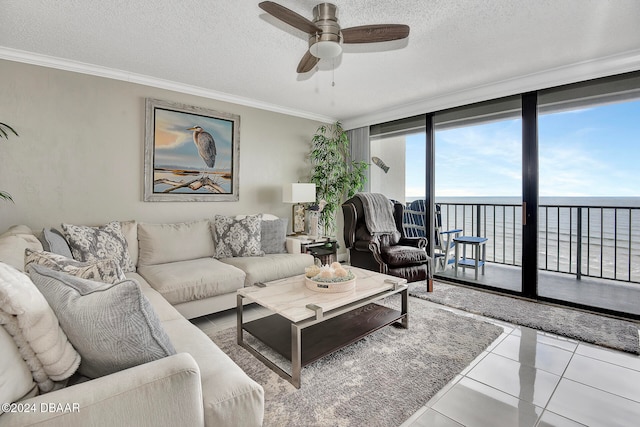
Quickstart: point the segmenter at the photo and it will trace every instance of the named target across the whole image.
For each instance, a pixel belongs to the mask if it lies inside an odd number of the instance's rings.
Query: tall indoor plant
[[[15,136],[19,136],[17,132],[10,126],[6,124],[2,123],[0,123],[0,139],[4,139],[3,138],[8,140],[9,136],[9,133],[13,133]],[[1,190],[0,191],[0,200],[6,200],[13,201],[13,200],[10,194]]]
[[[316,183],[316,196],[318,201],[324,200],[326,204],[321,212],[321,221],[325,236],[333,236],[336,228],[336,213],[343,200],[350,197],[363,188],[366,178],[365,174],[368,164],[363,161],[355,161],[351,159],[347,134],[343,129],[339,121],[333,124],[320,126],[313,137],[310,158],[312,166],[311,182]]]

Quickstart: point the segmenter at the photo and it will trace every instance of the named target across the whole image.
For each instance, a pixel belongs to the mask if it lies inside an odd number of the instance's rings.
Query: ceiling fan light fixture
[[[298,64],[296,71],[300,73],[306,73],[312,70],[320,59],[330,59],[335,58],[342,54],[342,43],[352,44],[371,43],[377,43],[407,38],[410,30],[409,26],[401,24],[385,24],[363,25],[342,29],[338,22],[336,5],[329,3],[320,3],[313,8],[313,20],[308,19],[301,15],[287,8],[272,1],[263,1],[258,5],[261,9],[283,22],[309,35],[308,43],[309,48]]]
[[[334,58],[338,56],[342,53],[342,47],[340,43],[333,41],[318,41],[310,46],[309,50],[312,55],[318,58],[323,59],[327,59]]]

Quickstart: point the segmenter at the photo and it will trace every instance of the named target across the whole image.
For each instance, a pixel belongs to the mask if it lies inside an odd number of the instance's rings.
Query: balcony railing
[[[609,279],[640,284],[640,207],[579,206],[569,205],[539,205],[538,247],[539,251],[538,266],[541,270],[573,274],[579,279],[583,276]],[[522,205],[507,204],[439,203],[441,207],[442,230],[463,229],[463,234],[487,237],[486,260],[495,263],[518,266],[522,266]]]

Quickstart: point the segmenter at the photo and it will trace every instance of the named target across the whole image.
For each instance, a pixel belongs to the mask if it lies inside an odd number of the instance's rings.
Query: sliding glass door
[[[540,197],[539,246],[539,284],[538,295],[542,297],[612,311],[640,315],[640,191],[640,175],[637,168],[640,163],[640,89],[630,82],[640,83],[637,79],[616,79],[612,82],[603,81],[600,85],[580,85],[541,92],[539,97]]]
[[[450,230],[460,230],[459,235],[487,239],[478,245],[470,244],[457,244],[459,263],[463,256],[468,264],[474,264],[477,249],[486,263],[477,276],[474,268],[456,268],[447,255],[436,264],[436,272],[442,277],[517,292],[522,290],[521,272],[522,255],[522,123],[519,96],[442,112],[435,114],[435,200],[441,214],[440,241],[446,242]]]

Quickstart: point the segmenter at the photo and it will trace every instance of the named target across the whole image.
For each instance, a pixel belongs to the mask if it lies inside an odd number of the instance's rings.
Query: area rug
[[[434,292],[428,293],[423,283],[417,282],[410,286],[410,295],[433,302],[484,316],[590,343],[635,354],[640,354],[638,323],[618,319],[574,309],[521,299],[439,282],[434,282]]]
[[[409,309],[409,330],[389,325],[353,344],[303,368],[301,376],[302,387],[298,390],[236,344],[236,327],[210,334],[211,339],[253,379],[263,386],[265,393],[265,427],[304,426],[399,426],[425,404],[439,390],[457,375],[503,332],[503,328],[437,308],[418,299],[410,298]]]

